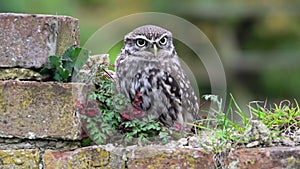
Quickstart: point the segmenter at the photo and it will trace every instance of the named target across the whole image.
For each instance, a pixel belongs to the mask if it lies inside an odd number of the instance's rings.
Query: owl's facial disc
[[[132,39],[136,48],[139,50],[137,51],[142,51],[149,52],[153,54],[155,58],[157,58],[159,54],[158,54],[160,50],[164,50],[167,49],[170,44],[170,40],[168,34],[165,33],[158,36],[157,35],[148,37],[143,35],[138,35],[134,38]]]

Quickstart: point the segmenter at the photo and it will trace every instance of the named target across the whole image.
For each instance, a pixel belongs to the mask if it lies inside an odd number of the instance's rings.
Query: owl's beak
[[[158,51],[156,44],[153,44],[153,52],[155,57],[157,57],[157,49]]]

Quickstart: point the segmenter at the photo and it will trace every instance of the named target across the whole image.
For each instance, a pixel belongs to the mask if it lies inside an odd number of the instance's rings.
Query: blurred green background
[[[145,0],[141,1],[125,0],[8,0],[0,0],[0,12],[32,13],[39,14],[69,15],[79,19],[79,23],[81,35],[81,46],[97,30],[102,26],[117,18],[127,15],[139,12],[162,12],[176,15],[185,19],[191,22],[200,28],[209,38],[219,54],[224,66],[228,85],[228,92],[232,93],[238,102],[244,105],[253,100],[263,100],[268,99],[269,103],[279,101],[285,99],[296,99],[300,101],[300,12],[300,0],[255,0],[251,1],[237,0],[229,0],[225,1],[213,0],[200,1],[198,0]],[[210,85],[207,73],[200,61],[185,45],[178,42],[176,48],[179,54],[192,70],[197,79],[200,95],[210,93]],[[114,51],[113,55],[119,52]]]

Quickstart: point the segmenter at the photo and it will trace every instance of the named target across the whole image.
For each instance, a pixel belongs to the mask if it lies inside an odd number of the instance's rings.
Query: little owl
[[[129,99],[134,107],[147,115],[151,115],[157,120],[167,127],[186,127],[186,123],[192,123],[198,115],[198,102],[190,82],[182,68],[172,40],[172,34],[167,30],[157,26],[149,25],[136,28],[125,36],[124,41],[124,45],[115,63],[116,68],[117,84],[119,92]]]

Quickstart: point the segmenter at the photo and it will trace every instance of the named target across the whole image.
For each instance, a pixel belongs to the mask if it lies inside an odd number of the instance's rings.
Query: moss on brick
[[[79,34],[78,19],[69,16],[47,15],[16,14],[12,13],[1,13],[0,18],[1,25],[0,26],[0,44],[1,42],[0,51],[0,67],[4,67],[41,68],[46,64],[49,55],[60,55],[70,46],[79,46]]]
[[[110,169],[119,168],[125,168],[125,162],[119,161],[116,160],[116,156],[110,152],[96,146],[91,146],[93,147],[88,147],[77,149],[73,151],[63,151],[47,150],[44,155],[44,164],[45,168],[56,168],[65,169],[72,168],[76,169],[101,168],[112,168]]]
[[[152,169],[169,168],[183,168],[181,169],[190,168],[214,168],[213,154],[205,152],[201,150],[191,149],[176,148],[172,149],[165,147],[150,146],[148,147],[139,147],[131,151],[128,155],[128,160],[127,162],[128,168],[148,168]]]
[[[86,93],[84,84],[63,83],[41,82],[31,82],[9,81],[2,81],[0,84],[0,88],[2,88],[2,96],[0,102],[0,113],[2,114],[0,117],[0,134],[5,137],[10,137],[10,136],[33,139],[34,138],[52,138],[76,140],[81,138],[81,126],[79,117],[76,114],[76,104],[80,97],[85,97]]]
[[[16,168],[25,169],[29,168],[34,169],[38,169],[39,167],[39,162],[40,158],[39,151],[38,149],[22,149],[18,150],[0,150],[0,159],[1,163],[0,164],[0,168]]]
[[[229,166],[234,166],[237,168],[247,168],[251,169],[262,168],[296,168],[300,166],[300,147],[269,147],[267,148],[261,148],[243,149],[232,151],[226,159],[226,165]]]

